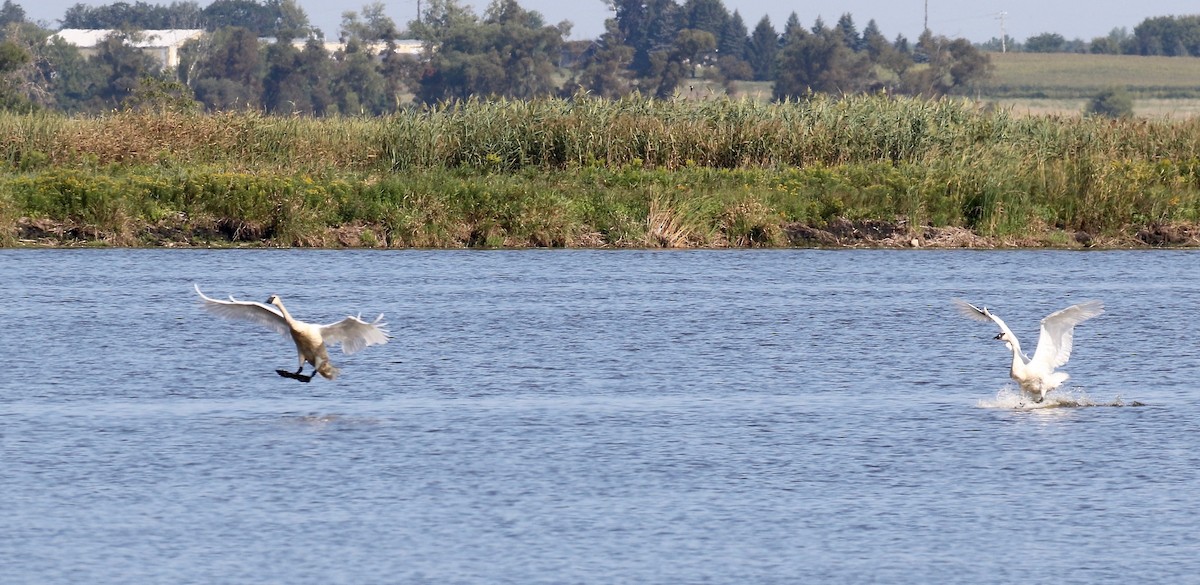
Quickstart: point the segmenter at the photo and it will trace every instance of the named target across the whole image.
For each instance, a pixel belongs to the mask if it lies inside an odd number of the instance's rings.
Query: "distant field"
[[[1077,116],[1082,114],[1087,101],[1083,99],[1017,98],[1005,98],[989,99],[985,100],[1001,108],[1008,109],[1017,115],[1028,116],[1044,115]],[[1179,98],[1175,99],[1134,99],[1134,115],[1139,117],[1181,119],[1195,118],[1200,116],[1200,98]]]
[[[1184,119],[1200,117],[1200,58],[1164,57],[1147,57],[1116,55],[1013,53],[989,53],[995,68],[992,78],[971,94],[972,98],[1007,109],[1018,115],[1080,116],[1088,100],[1101,90],[1112,87],[1124,87],[1134,96],[1134,114],[1140,117]],[[680,85],[679,96],[689,99],[708,99],[728,94],[721,84],[706,79],[691,79]],[[772,86],[770,82],[737,81],[729,93],[733,98],[747,97],[763,102],[771,101]]]
[[[1025,98],[1086,99],[1102,89],[1112,87],[1125,87],[1138,98],[1172,99],[1177,98],[1200,99],[1200,58],[1180,57],[1155,57],[1053,53],[989,53],[995,68],[991,79],[978,89],[983,95],[995,98]]]

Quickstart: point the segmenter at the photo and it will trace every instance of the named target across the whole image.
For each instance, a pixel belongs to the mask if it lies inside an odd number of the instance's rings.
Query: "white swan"
[[[203,301],[205,309],[221,317],[256,322],[264,325],[284,335],[290,335],[296,346],[299,358],[299,367],[294,373],[283,370],[275,370],[279,375],[309,382],[317,373],[332,381],[340,371],[330,363],[326,343],[341,344],[344,353],[351,354],[371,345],[387,343],[389,336],[382,321],[382,313],[374,322],[368,323],[357,317],[349,316],[338,322],[327,325],[316,325],[293,319],[277,295],[271,295],[265,303],[236,300],[231,295],[229,301],[213,299],[203,294],[197,285],[193,285]],[[314,366],[314,373],[307,376],[301,375],[306,361]]]
[[[992,321],[1000,327],[1001,331],[995,338],[1004,341],[1013,354],[1010,376],[1018,383],[1023,391],[1033,396],[1036,402],[1042,402],[1048,392],[1056,388],[1069,378],[1068,373],[1054,370],[1068,363],[1072,350],[1074,329],[1076,325],[1103,313],[1103,304],[1096,300],[1086,301],[1055,312],[1042,319],[1038,344],[1032,360],[1022,353],[1018,339],[1001,319],[988,311],[986,307],[982,309],[956,298],[955,303],[962,314],[980,321]]]

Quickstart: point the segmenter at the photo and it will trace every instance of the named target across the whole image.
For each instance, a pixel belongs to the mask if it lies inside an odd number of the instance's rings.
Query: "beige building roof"
[[[196,39],[205,33],[200,29],[165,29],[161,30],[145,30],[134,33],[135,39],[127,40],[128,44],[154,56],[162,65],[164,69],[176,67],[179,63],[178,50],[188,40]],[[119,31],[102,29],[62,29],[51,36],[61,38],[64,42],[77,46],[84,55],[94,54],[96,47],[110,35]]]

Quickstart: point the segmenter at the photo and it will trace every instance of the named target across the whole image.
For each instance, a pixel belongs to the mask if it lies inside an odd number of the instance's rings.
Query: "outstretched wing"
[[[358,317],[350,316],[336,323],[325,325],[320,328],[322,337],[326,344],[340,344],[344,353],[352,354],[371,345],[386,343],[389,338],[387,330],[383,329],[387,324],[381,321],[384,315],[380,314],[374,322],[368,323]]]
[[[1073,332],[1076,325],[1103,313],[1103,303],[1097,300],[1090,300],[1055,312],[1042,319],[1038,345],[1032,361],[1037,364],[1056,368],[1068,363],[1073,347]]]
[[[986,307],[982,308],[977,307],[960,299],[953,299],[954,303],[962,315],[976,320],[995,323],[1003,333],[1007,334],[1015,339],[1016,337],[1002,319],[989,312]],[[1029,361],[1025,355],[1020,355],[1025,361]]]
[[[208,297],[201,292],[198,285],[194,285],[196,291],[202,299],[205,309],[218,316],[229,319],[249,321],[262,324],[283,335],[289,335],[289,328],[281,313],[273,306],[257,302],[236,300],[231,296],[229,301],[219,300]]]
[[[952,299],[961,315],[984,322],[992,322],[999,326],[1002,332],[1007,333],[1011,335],[1011,331],[1005,323],[998,317],[992,314],[986,308],[979,308],[961,299]]]

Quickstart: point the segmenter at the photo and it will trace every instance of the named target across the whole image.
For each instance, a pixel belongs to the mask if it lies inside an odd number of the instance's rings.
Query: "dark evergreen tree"
[[[735,10],[718,36],[718,52],[724,56],[731,56],[741,59],[746,59],[746,49],[749,36],[749,32],[745,23],[739,12]]]
[[[801,37],[795,36],[780,50],[779,67],[776,77],[773,93],[776,100],[802,97],[816,92],[840,94],[861,92],[871,84],[871,64],[865,55],[855,53],[845,45],[839,32],[824,28],[821,32]]]
[[[709,32],[716,38],[720,39],[729,21],[730,15],[721,0],[686,0],[682,7],[682,20],[681,27]]]
[[[763,16],[754,29],[746,49],[746,58],[752,69],[755,80],[762,81],[774,79],[776,58],[780,44],[779,37],[767,16]]]
[[[625,43],[614,19],[607,19],[606,24],[606,32],[598,39],[594,49],[585,61],[576,81],[576,86],[600,97],[615,98],[629,94],[634,89],[628,69],[632,61],[634,49]]]
[[[672,0],[612,0],[614,17],[625,43],[632,47],[634,52],[631,68],[638,77],[652,77],[652,63],[651,54],[668,51],[681,27],[681,8]]]
[[[749,34],[744,21],[736,10],[729,19],[718,41],[717,53],[719,70],[726,80],[734,80],[753,79],[755,76],[753,68],[748,61],[748,46]]]
[[[834,29],[842,36],[843,44],[848,48],[854,51],[859,51],[863,49],[862,39],[859,35],[857,28],[850,13],[844,13],[839,19]]]
[[[4,0],[3,4],[0,8],[0,29],[5,28],[14,23],[19,24],[25,22],[25,10],[19,5],[14,3],[10,0]]]
[[[785,24],[781,38],[779,40],[780,44],[787,44],[788,40],[795,37],[803,37],[810,33],[804,28],[796,12],[791,12]]]

